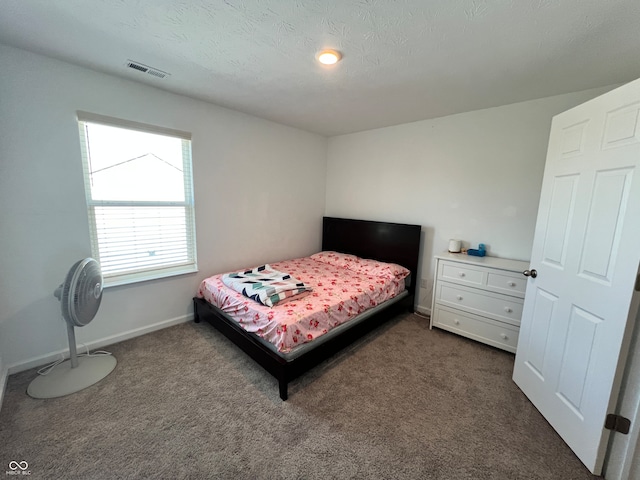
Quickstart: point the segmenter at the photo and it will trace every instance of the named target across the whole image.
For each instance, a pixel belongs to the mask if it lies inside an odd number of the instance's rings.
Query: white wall
[[[105,290],[100,311],[92,324],[77,330],[78,341],[95,344],[108,343],[190,318],[191,300],[201,279],[211,274],[268,261],[309,254],[320,249],[321,223],[325,202],[326,138],[139,84],[0,45],[0,283],[0,353],[5,366],[12,372],[48,360],[52,353],[67,349],[66,333],[58,302],[52,295],[73,262],[91,254],[75,111],[80,110],[191,132],[193,136],[193,162],[199,273]]]
[[[449,238],[461,239],[473,249],[480,243],[486,244],[491,255],[526,260],[530,257],[551,120],[552,116],[605,92],[613,87],[558,96],[330,138],[327,165],[326,215],[418,224],[424,228],[421,260],[422,278],[427,280],[427,287],[421,289],[418,301],[419,310],[429,313],[433,280],[433,255],[447,249]]]

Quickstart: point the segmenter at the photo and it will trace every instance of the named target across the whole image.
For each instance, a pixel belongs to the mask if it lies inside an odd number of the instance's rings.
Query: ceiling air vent
[[[142,63],[129,60],[127,60],[126,65],[129,68],[160,78],[164,78],[171,75],[168,73],[160,70],[143,64]]]

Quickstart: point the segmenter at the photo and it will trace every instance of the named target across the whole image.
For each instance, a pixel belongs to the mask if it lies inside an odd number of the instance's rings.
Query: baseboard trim
[[[104,347],[110,345],[166,328],[193,320],[194,315],[192,313],[166,320],[153,324],[99,339],[89,342],[83,343],[91,350]],[[69,351],[67,348],[22,361],[8,366],[7,370],[7,376],[37,367],[42,366],[60,359],[61,355],[68,359]]]
[[[417,305],[415,311],[421,314],[425,315],[429,317],[431,316],[431,309],[426,307],[420,306],[422,305]]]
[[[2,362],[0,358],[0,410],[1,412],[5,392],[9,374],[7,369]]]

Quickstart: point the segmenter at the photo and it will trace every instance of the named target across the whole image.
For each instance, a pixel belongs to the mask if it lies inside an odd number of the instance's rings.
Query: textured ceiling
[[[326,135],[348,133],[629,81],[640,76],[640,0],[51,0],[1,0],[0,5],[0,42],[208,101],[257,116]],[[322,47],[340,49],[344,59],[335,67],[321,67],[313,58]],[[161,79],[124,67],[128,58],[170,73],[167,78]]]

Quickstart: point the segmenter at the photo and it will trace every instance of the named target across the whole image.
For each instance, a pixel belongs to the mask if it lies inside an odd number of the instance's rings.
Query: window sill
[[[166,268],[159,270],[154,270],[120,275],[109,277],[104,277],[103,282],[103,288],[107,288],[132,284],[182,275],[198,272],[197,265],[183,265],[181,266]]]

